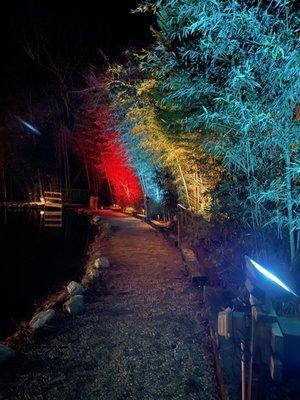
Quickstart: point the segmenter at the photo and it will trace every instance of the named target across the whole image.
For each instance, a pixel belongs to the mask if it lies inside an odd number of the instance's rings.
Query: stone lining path
[[[93,298],[83,315],[63,319],[62,323],[57,333],[36,339],[12,365],[0,372],[0,400],[7,400],[51,400],[154,400],[189,399],[214,400],[219,398],[210,345],[203,319],[199,291],[193,288],[185,274],[180,255],[160,234],[148,225],[138,220],[119,213],[104,211],[101,216],[112,225],[111,238],[104,240],[102,251],[110,260],[112,265],[108,273],[108,293]]]

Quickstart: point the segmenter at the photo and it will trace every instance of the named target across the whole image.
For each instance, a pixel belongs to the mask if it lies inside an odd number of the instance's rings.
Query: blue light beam
[[[255,261],[248,257],[248,258],[257,271],[258,271],[263,275],[290,293],[297,297],[299,296],[291,289],[285,284],[276,276],[265,268],[263,267]]]
[[[32,133],[39,136],[41,135],[40,131],[33,126],[29,123],[18,117],[17,118],[25,128],[26,128]]]

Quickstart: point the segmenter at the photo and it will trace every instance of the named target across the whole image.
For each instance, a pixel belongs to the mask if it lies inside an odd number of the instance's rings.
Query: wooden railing
[[[49,191],[45,191],[44,193],[45,207],[58,208],[62,209],[62,193],[60,192]]]

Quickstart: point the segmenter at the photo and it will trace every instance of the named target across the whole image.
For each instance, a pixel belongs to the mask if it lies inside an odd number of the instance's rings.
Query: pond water
[[[93,234],[93,230],[86,217],[77,213],[73,210],[67,210],[63,212],[61,222],[55,226],[45,226],[45,215],[38,210],[12,212],[12,211],[0,210],[0,339],[4,338],[13,332],[21,321],[29,319],[33,314],[37,301],[47,295],[59,289],[70,280],[80,278],[83,271],[82,267],[87,248]]]

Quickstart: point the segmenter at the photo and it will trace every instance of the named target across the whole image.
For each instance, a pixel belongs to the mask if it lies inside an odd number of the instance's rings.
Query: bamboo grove
[[[143,190],[156,203],[166,204],[170,193],[175,190],[178,203],[207,220],[243,227],[244,232],[275,236],[280,239],[282,247],[289,248],[290,264],[295,267],[299,256],[300,244],[299,184],[300,170],[298,105],[300,84],[299,73],[299,43],[298,20],[294,2],[283,0],[270,1],[212,0],[197,2],[193,0],[160,0],[141,4],[135,12],[155,12],[157,25],[153,32],[154,45],[146,51],[128,55],[124,64],[109,67],[100,89],[105,89],[109,105],[128,155],[128,162],[133,165],[140,179]]]
[[[91,194],[108,191],[109,203],[118,203],[143,208],[148,198],[153,216],[164,214],[170,216],[179,204],[197,218],[209,230],[218,226],[222,232],[230,232],[238,243],[249,243],[252,252],[273,251],[282,255],[292,269],[299,269],[300,253],[300,129],[299,18],[296,1],[292,0],[146,0],[140,1],[135,13],[152,13],[154,21],[152,44],[145,50],[126,50],[120,64],[110,64],[106,70],[94,66],[86,73],[84,86],[74,88],[73,78],[76,61],[51,70],[55,79],[55,90],[48,88],[53,94],[26,113],[30,122],[32,114],[40,116],[35,120],[44,133],[40,138],[25,134],[17,136],[13,133],[20,130],[15,121],[11,132],[2,130],[0,148],[0,174],[2,197],[6,200],[15,179],[24,192],[24,198],[35,191],[40,194],[45,184],[40,180],[59,181],[59,187],[71,190],[76,185],[87,186]],[[27,49],[30,56],[39,63],[49,58]],[[20,156],[13,157],[20,146]]]

